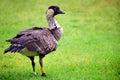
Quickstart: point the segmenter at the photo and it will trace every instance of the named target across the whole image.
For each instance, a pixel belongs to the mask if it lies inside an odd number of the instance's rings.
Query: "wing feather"
[[[41,54],[45,54],[55,50],[57,47],[57,41],[54,37],[49,30],[50,29],[44,28],[38,28],[36,27],[32,28],[22,31],[18,34],[13,39],[9,40],[6,41],[11,42],[11,46],[7,49],[6,48],[7,52],[18,52],[22,50],[24,48],[25,48],[29,51],[37,52]],[[13,48],[13,45],[17,45],[15,46]],[[9,49],[11,50],[8,50]]]

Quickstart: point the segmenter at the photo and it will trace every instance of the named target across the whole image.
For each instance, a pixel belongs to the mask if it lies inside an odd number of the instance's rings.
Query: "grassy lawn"
[[[0,3],[0,80],[119,80],[120,78],[120,7],[120,1],[118,0],[76,0],[78,1],[72,0],[18,0],[1,0]],[[18,54],[9,54],[3,55],[3,51],[11,44],[5,42],[5,40],[9,39],[15,36],[19,31],[36,26],[47,27],[48,25],[46,21],[45,13],[49,5],[57,5],[67,14],[63,15],[59,15],[55,17],[59,23],[62,27],[64,31],[64,33],[59,43],[58,49],[56,51],[49,54],[44,58],[44,65],[47,76],[48,77],[41,77],[40,68],[38,60],[39,58],[37,57],[35,58],[37,75],[32,74],[32,69],[30,60],[25,56]]]

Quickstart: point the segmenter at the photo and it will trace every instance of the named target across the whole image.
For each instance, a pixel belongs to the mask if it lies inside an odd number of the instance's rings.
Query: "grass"
[[[120,27],[120,10],[119,5],[120,7],[120,1],[118,0],[99,0],[101,1],[93,0],[76,0],[78,1],[72,0],[69,1],[65,0],[45,0],[43,1],[39,0],[33,1],[35,0],[1,0],[0,5],[0,80],[119,80],[120,78]],[[14,36],[20,31],[27,28],[31,28],[33,26],[48,26],[46,20],[45,15],[46,9],[51,5],[59,5],[61,8],[66,14],[64,15],[60,15],[56,16],[56,18],[60,25],[63,27],[64,33],[60,41],[59,42],[58,50],[47,55],[44,59],[44,65],[47,76],[46,78],[41,77],[40,69],[38,59],[38,57],[35,58],[37,75],[36,76],[32,74],[32,69],[30,61],[28,58],[19,54],[9,54],[3,55],[3,51],[10,45],[4,41],[11,38]]]

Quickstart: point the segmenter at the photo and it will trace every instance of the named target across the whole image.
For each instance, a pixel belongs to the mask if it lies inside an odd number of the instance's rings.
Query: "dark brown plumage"
[[[29,51],[36,52],[38,52],[38,54],[46,54],[50,52],[55,50],[57,46],[57,41],[54,35],[53,35],[55,31],[56,33],[56,37],[59,36],[59,32],[57,36],[57,31],[60,29],[55,29],[54,32],[51,30],[48,29],[50,28],[41,28],[36,27],[22,31],[13,38],[14,39],[6,40],[12,44],[10,47],[12,49],[7,49],[5,52],[5,53],[9,51],[10,52],[19,52],[24,48],[25,48]]]
[[[31,62],[32,60],[32,65],[34,73],[36,74],[34,66],[35,66],[34,60],[34,56],[39,56],[40,58],[40,60],[39,60],[41,68],[42,76],[46,76],[46,75],[43,68],[42,60],[45,55],[55,50],[56,50],[58,41],[61,37],[62,33],[62,29],[59,24],[58,24],[54,18],[55,15],[59,14],[63,14],[62,10],[61,12],[58,6],[50,6],[48,9],[47,13],[46,14],[47,19],[49,26],[49,28],[43,28],[35,27],[22,31],[13,38],[9,40],[6,41],[11,43],[10,47],[5,50],[4,53],[11,52],[12,54],[12,52],[16,53],[14,52],[19,52],[21,54],[25,55],[30,58]]]

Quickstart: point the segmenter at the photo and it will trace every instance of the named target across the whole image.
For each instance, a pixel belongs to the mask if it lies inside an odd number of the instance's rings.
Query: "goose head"
[[[62,12],[58,6],[50,6],[47,11],[47,15],[53,16],[53,17],[58,14],[65,14],[63,11]]]

